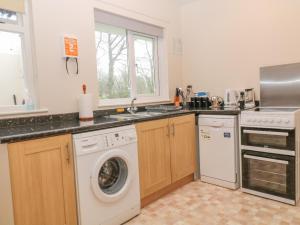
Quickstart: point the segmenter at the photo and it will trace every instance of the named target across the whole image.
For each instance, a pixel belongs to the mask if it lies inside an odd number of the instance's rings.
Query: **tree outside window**
[[[135,96],[152,96],[156,95],[158,90],[157,83],[157,51],[156,47],[157,43],[157,38],[135,33],[122,28],[101,24],[97,24],[95,33],[96,37],[97,63],[97,73],[99,85],[99,97],[102,99],[116,99],[129,98]]]

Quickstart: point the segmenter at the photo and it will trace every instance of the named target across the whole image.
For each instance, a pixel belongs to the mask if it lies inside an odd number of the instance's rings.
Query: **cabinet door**
[[[169,139],[169,126],[168,119],[164,119],[148,122],[140,123],[136,125],[137,129],[138,139],[139,167],[140,179],[141,195],[141,199],[171,184],[170,154]]]
[[[60,136],[9,144],[8,146],[10,166],[10,172],[12,185],[15,225],[77,225],[76,201],[73,160],[71,135]]]
[[[195,115],[187,115],[185,116],[176,117],[170,119],[171,135],[170,139],[171,153],[172,182],[175,182],[195,172],[195,166],[196,162],[195,153],[196,149],[195,140]]]

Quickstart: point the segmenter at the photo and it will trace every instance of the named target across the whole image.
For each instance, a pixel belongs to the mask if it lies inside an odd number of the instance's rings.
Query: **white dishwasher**
[[[198,118],[199,135],[200,179],[205,182],[221,186],[232,189],[237,189],[239,186],[238,146],[238,130],[237,116],[229,115],[199,115]]]

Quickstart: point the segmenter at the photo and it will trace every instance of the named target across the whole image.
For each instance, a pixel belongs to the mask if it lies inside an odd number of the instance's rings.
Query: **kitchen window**
[[[29,28],[29,22],[27,12],[19,12],[2,9],[0,3],[0,65],[1,63],[0,72],[0,112],[4,112],[15,111],[21,109],[25,109],[22,105],[29,103],[27,102],[30,98],[30,104],[33,105],[33,87],[31,51]]]
[[[101,106],[110,105],[128,104],[133,97],[137,97],[139,103],[152,102],[167,100],[168,97],[165,90],[167,88],[164,82],[166,80],[165,75],[160,69],[163,67],[163,63],[159,61],[163,46],[162,36],[163,32],[161,28],[101,11],[95,9],[95,31],[96,49],[97,73],[99,92],[99,101]]]
[[[136,96],[149,96],[160,95],[157,92],[159,87],[158,78],[158,68],[157,64],[158,60],[157,49],[157,38],[155,37],[139,35],[140,34],[133,34],[131,38],[133,38],[134,56],[135,67],[136,89]]]

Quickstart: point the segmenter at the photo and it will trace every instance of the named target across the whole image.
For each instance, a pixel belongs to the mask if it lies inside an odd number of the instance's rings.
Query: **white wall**
[[[174,87],[192,84],[195,90],[208,90],[213,95],[223,95],[224,88],[232,88],[255,87],[258,93],[259,85],[259,66],[300,62],[300,30],[296,28],[300,21],[300,0],[254,0],[250,1],[232,0],[219,1],[215,0],[94,0],[47,0],[43,1],[35,0],[29,0],[32,4],[33,41],[36,59],[37,94],[41,108],[48,108],[50,113],[63,113],[77,111],[77,97],[81,92],[81,83],[86,83],[90,92],[97,96],[96,65],[94,39],[94,22],[93,11],[94,7],[150,23],[167,27],[169,74],[170,98],[174,97]],[[80,57],[79,62],[80,76],[66,75],[62,51],[61,39],[64,33],[78,36]],[[181,37],[183,41],[183,56],[173,52],[173,41]],[[97,101],[95,97],[95,110],[97,106]],[[181,8],[176,3],[180,2]]]
[[[257,96],[259,96],[259,67],[269,65],[273,65],[300,62],[300,1],[296,0],[253,0],[249,1],[243,0],[201,0],[195,1],[187,0],[185,4],[181,6],[181,26],[183,42],[183,82],[186,84],[192,83],[198,90],[208,90],[213,95],[223,96],[225,88],[237,88],[254,87],[257,91]]]
[[[86,83],[90,93],[91,92],[97,97],[96,65],[94,35],[94,20],[93,9],[94,7],[141,20],[146,22],[165,26],[167,30],[167,35],[169,48],[169,83],[172,96],[176,85],[180,84],[181,80],[181,56],[172,53],[172,38],[176,38],[180,35],[179,22],[179,9],[173,0],[110,0],[63,0],[46,0],[42,1],[38,0],[31,0],[32,4],[33,27],[34,33],[33,37],[36,56],[37,78],[37,93],[39,100],[40,108],[49,108],[49,113],[64,113],[77,111],[77,98],[81,91],[81,87],[82,83]],[[80,72],[79,76],[71,75],[67,75],[65,68],[65,63],[62,57],[62,48],[61,39],[64,34],[69,34],[77,36],[79,40],[79,68]],[[95,97],[95,110],[97,105],[97,100]]]

